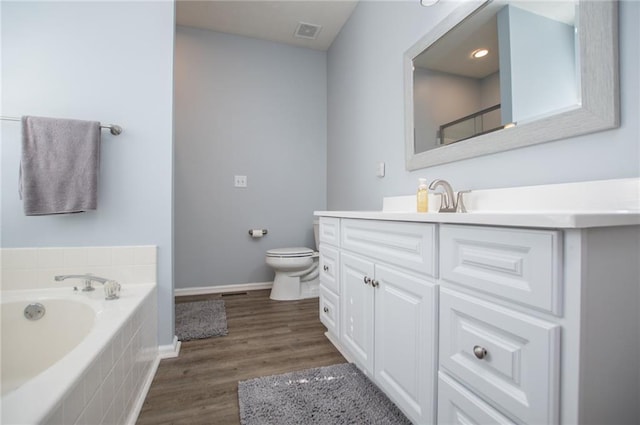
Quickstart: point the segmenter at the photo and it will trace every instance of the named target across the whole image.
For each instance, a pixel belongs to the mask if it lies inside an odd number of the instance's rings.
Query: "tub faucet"
[[[54,277],[54,281],[63,281],[67,279],[72,278],[82,279],[84,284],[82,291],[94,291],[95,289],[92,285],[92,281],[96,281],[103,284],[107,283],[110,279],[99,277],[88,273],[83,275],[59,275]]]
[[[456,212],[457,208],[457,202],[454,196],[453,190],[450,184],[446,181],[441,179],[437,179],[432,182],[429,186],[429,190],[434,190],[438,188],[438,187],[442,187],[445,192],[441,194],[442,200],[440,207],[439,212]]]

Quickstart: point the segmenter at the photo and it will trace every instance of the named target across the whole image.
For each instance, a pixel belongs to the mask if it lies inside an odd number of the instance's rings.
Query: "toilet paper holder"
[[[254,236],[254,231],[256,230],[260,230],[262,236],[266,235],[268,232],[268,230],[266,229],[250,229],[248,232],[249,235]]]

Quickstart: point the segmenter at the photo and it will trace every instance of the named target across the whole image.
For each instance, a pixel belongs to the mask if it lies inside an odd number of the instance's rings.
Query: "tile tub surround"
[[[73,381],[59,400],[48,406],[49,410],[45,419],[39,418],[37,423],[58,424],[73,424],[77,423],[106,424],[134,423],[159,362],[157,334],[157,291],[156,284],[157,246],[105,246],[93,247],[4,248],[0,250],[1,284],[3,298],[14,292],[26,290],[35,294],[40,289],[81,287],[83,283],[75,278],[56,283],[54,276],[62,274],[91,274],[117,280],[123,287],[123,292],[149,291],[142,304],[122,318],[122,323],[95,353],[95,357],[85,359],[83,365],[75,364],[69,378]],[[95,282],[96,294],[103,292],[100,284]],[[42,400],[33,401],[36,407],[42,405]],[[2,415],[8,414],[6,404]]]
[[[154,283],[125,286],[122,298],[115,301],[105,301],[97,297],[95,303],[114,303],[105,306],[100,315],[104,320],[96,324],[85,340],[55,364],[14,391],[4,396],[2,400],[2,423],[35,423],[56,425],[89,424],[131,424],[135,422],[158,365],[157,324],[157,289]],[[59,293],[62,289],[36,291],[5,291],[2,296],[9,299],[26,294],[40,294],[47,297],[49,293]]]
[[[81,286],[82,282],[76,279],[69,279],[62,282],[55,282],[53,276],[67,274],[84,274],[88,273],[107,278],[116,280],[123,285],[135,283],[149,283],[156,282],[157,268],[157,246],[107,246],[103,247],[67,247],[19,248],[2,248],[1,253],[1,290],[14,290],[52,288]]]

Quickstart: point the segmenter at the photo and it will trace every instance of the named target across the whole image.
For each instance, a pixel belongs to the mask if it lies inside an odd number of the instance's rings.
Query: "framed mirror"
[[[412,170],[618,127],[619,122],[618,29],[617,1],[563,0],[545,1],[519,0],[475,0],[463,3],[404,54],[406,169]]]

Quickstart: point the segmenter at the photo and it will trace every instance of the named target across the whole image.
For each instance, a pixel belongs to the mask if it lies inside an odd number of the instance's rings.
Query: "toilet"
[[[318,297],[319,295],[319,270],[318,266],[319,254],[318,252],[306,247],[295,247],[293,248],[281,248],[268,250],[266,253],[266,264],[272,267],[275,272],[273,286],[271,291],[270,298],[274,300],[295,300]],[[314,235],[316,243],[316,249],[318,249],[318,220],[314,220]]]

